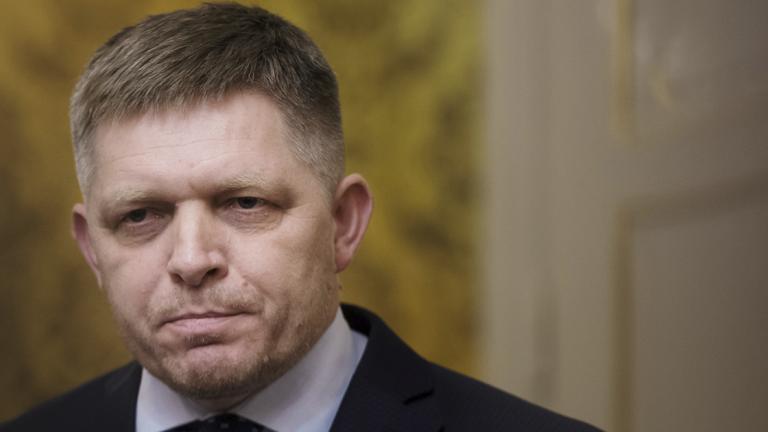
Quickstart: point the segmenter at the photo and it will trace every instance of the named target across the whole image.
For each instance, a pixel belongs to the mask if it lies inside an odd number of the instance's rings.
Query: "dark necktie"
[[[170,429],[166,432],[271,432],[271,430],[259,424],[234,414],[227,413],[218,415],[204,420],[199,420],[181,425]]]

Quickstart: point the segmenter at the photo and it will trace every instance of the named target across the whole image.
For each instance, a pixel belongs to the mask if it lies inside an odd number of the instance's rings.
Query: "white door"
[[[768,3],[746,0],[633,0],[489,0],[488,5],[489,50],[487,219],[484,227],[486,278],[484,365],[487,378],[522,396],[613,431],[768,431],[768,179]]]

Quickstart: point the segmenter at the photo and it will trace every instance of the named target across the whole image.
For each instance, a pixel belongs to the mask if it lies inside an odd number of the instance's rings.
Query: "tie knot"
[[[173,428],[168,432],[268,432],[269,430],[263,426],[250,420],[231,413],[226,413],[214,416],[204,420],[199,420],[192,422]]]

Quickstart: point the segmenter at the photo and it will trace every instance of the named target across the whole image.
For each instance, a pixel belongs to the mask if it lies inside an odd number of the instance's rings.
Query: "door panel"
[[[682,0],[673,4],[660,0],[515,0],[488,0],[489,41],[487,197],[484,321],[486,377],[511,391],[565,413],[615,431],[714,430],[767,430],[768,372],[768,207],[768,56],[764,55],[768,31],[768,4],[754,1]]]
[[[643,211],[633,225],[631,263],[632,331],[630,335],[632,354],[631,431],[768,431],[768,367],[768,351],[764,348],[768,340],[768,223],[768,189],[759,194],[738,194],[742,189],[721,200],[712,200],[698,206],[679,206],[680,199],[668,207],[661,206]]]

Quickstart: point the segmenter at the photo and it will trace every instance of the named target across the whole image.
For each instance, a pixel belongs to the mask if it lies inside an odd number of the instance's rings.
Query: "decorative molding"
[[[633,432],[634,415],[633,408],[634,386],[633,377],[635,352],[634,327],[635,323],[633,287],[633,251],[636,234],[639,229],[675,224],[749,205],[760,200],[768,200],[768,172],[752,177],[702,190],[694,190],[686,193],[655,196],[628,200],[617,209],[615,237],[615,261],[613,267],[613,278],[615,289],[615,345],[616,349],[614,367],[614,424],[612,430],[624,432]]]
[[[616,0],[615,17],[615,24],[613,37],[612,52],[613,99],[611,115],[613,132],[621,143],[635,143],[635,75],[634,0]]]

